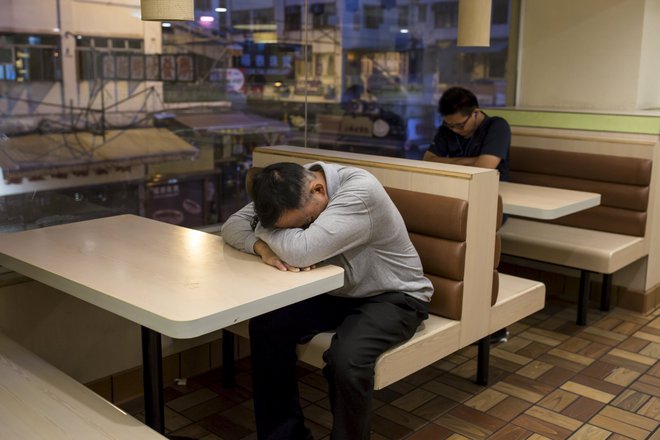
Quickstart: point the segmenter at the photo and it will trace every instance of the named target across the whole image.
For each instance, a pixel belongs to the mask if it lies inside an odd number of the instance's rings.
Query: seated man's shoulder
[[[497,116],[492,116],[494,117],[490,117],[491,125],[499,127],[505,127],[509,128],[510,126],[507,120],[501,117]]]

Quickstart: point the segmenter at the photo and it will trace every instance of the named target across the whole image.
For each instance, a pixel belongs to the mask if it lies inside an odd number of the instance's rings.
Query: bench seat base
[[[375,369],[374,389],[381,389],[439,360],[463,347],[460,343],[461,322],[430,314],[411,339],[388,350],[379,357]],[[545,301],[545,285],[539,282],[500,273],[498,301],[491,307],[490,333],[507,326],[543,308]],[[325,332],[317,335],[307,343],[298,347],[298,359],[319,369],[324,366],[322,355],[329,347],[334,332]],[[246,321],[226,328],[230,332],[245,338],[249,338],[248,322]],[[480,371],[485,371],[486,378],[479,378],[479,384],[487,382],[487,363],[486,368],[480,367]],[[480,363],[487,362],[487,356],[482,356]],[[485,334],[480,337],[489,336]]]
[[[647,254],[646,243],[643,237],[631,236],[540,222],[514,218],[510,218],[502,227],[499,232],[502,239],[502,253],[515,256],[606,274],[610,274],[626,266]]]

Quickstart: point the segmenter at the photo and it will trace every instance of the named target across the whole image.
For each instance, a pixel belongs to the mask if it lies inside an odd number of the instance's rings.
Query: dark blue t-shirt
[[[500,174],[500,181],[509,181],[509,150],[511,142],[511,131],[508,122],[501,117],[490,117],[484,114],[485,118],[479,126],[473,136],[469,138],[465,138],[457,134],[443,125],[439,127],[432,143],[428,150],[440,157],[474,157],[487,154],[499,157],[501,160],[497,168]]]

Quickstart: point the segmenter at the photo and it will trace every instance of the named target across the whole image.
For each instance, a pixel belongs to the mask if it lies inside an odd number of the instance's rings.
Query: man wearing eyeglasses
[[[439,101],[438,110],[443,119],[443,123],[438,129],[432,143],[423,156],[423,160],[495,169],[499,171],[500,180],[508,182],[509,166],[509,150],[511,142],[511,130],[507,121],[499,117],[490,117],[480,110],[476,96],[470,91],[461,87],[451,87],[444,92]],[[506,342],[508,338],[508,330],[504,328],[492,334],[490,338],[491,343]]]
[[[508,123],[504,119],[497,117],[490,117],[480,110],[476,96],[470,91],[461,87],[451,87],[445,91],[439,101],[438,110],[443,119],[443,123],[438,129],[431,145],[424,155],[423,160],[496,169],[500,172],[500,180],[507,181],[509,169],[509,151],[511,140],[511,131]]]

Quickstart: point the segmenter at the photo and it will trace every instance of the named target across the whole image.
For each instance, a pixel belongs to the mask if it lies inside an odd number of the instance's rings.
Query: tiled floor
[[[531,317],[509,328],[511,335],[508,342],[491,347],[490,387],[475,385],[476,347],[470,346],[385,389],[377,391],[372,424],[372,440],[406,439],[410,440],[467,439],[633,439],[660,438],[660,309],[645,317],[619,308],[605,314],[594,309],[589,310],[589,326],[581,327],[574,325],[575,307],[555,302]],[[227,390],[220,385],[220,372],[216,370],[190,379],[185,387],[176,386],[166,389],[166,426],[169,433],[208,440],[256,439],[252,407],[249,362],[246,358],[238,363],[237,387]],[[300,387],[306,418],[316,440],[327,439],[331,423],[325,380],[318,370],[300,367]]]

